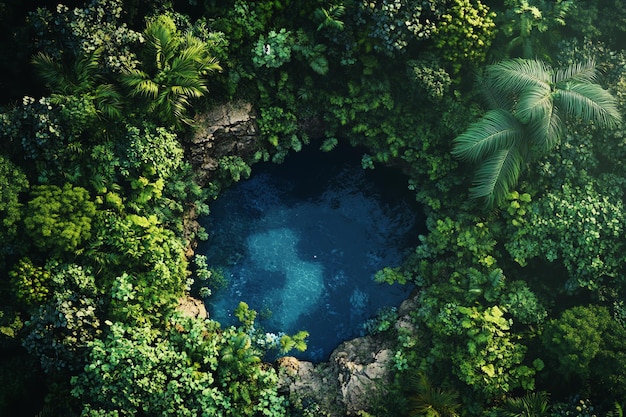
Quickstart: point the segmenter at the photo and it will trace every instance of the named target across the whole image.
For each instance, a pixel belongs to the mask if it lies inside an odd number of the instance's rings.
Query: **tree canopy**
[[[626,186],[626,139],[621,122],[626,112],[626,53],[623,48],[626,14],[624,2],[604,0],[505,0],[243,1],[78,0],[52,6],[40,1],[0,2],[0,67],[4,75],[0,85],[0,415],[132,416],[335,416],[308,397],[298,397],[280,384],[281,372],[265,354],[306,349],[307,331],[275,337],[270,347],[254,312],[243,302],[234,313],[241,325],[226,327],[210,319],[182,317],[176,309],[182,296],[209,296],[225,278],[193,250],[196,242],[212,232],[194,226],[195,217],[208,214],[212,203],[231,183],[247,178],[259,161],[281,162],[290,154],[311,146],[329,152],[348,144],[360,153],[364,170],[386,165],[402,171],[424,217],[425,229],[400,265],[388,265],[374,276],[380,282],[415,285],[414,297],[401,309],[383,312],[367,326],[384,345],[392,378],[367,395],[370,406],[353,414],[389,416],[620,415],[626,395],[626,294],[624,190]],[[253,108],[252,150],[242,150],[238,143],[209,143],[215,163],[191,158],[190,143],[202,114],[233,101],[246,101]]]

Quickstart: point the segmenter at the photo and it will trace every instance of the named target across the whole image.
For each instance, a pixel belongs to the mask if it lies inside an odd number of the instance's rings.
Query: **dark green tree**
[[[17,248],[18,223],[21,218],[23,205],[20,201],[20,194],[28,189],[28,181],[22,170],[5,157],[0,154],[0,238],[4,242],[0,247],[0,270],[4,264],[4,256],[15,252]]]
[[[548,60],[550,56],[549,52],[551,47],[554,47],[561,38],[559,29],[566,26],[568,15],[577,8],[576,2],[569,0],[548,1],[544,0],[505,0],[505,10],[497,16],[499,32],[505,42],[504,53],[507,57],[517,56],[529,59],[537,57]],[[588,7],[586,3],[584,9]]]
[[[592,305],[590,306],[578,306],[564,311],[560,318],[551,320],[547,325],[542,336],[543,345],[546,350],[558,363],[560,373],[567,377],[578,377],[584,379],[588,378],[592,371],[590,364],[601,350],[603,341],[603,335],[611,320],[610,312],[604,307]]]
[[[601,128],[614,127],[622,120],[615,98],[606,90],[596,83],[597,72],[593,61],[571,65],[566,68],[557,70],[538,60],[514,59],[488,66],[478,81],[492,109],[454,140],[453,155],[461,159],[478,164],[473,186],[470,190],[470,198],[485,198],[488,207],[501,202],[517,183],[525,164],[553,149],[563,135],[565,117],[594,123]]]

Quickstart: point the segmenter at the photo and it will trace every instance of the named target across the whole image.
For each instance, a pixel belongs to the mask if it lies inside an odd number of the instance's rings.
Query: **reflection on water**
[[[375,284],[372,278],[376,272],[386,266],[395,266],[400,263],[406,250],[415,244],[418,231],[417,211],[406,191],[406,179],[381,168],[366,172],[361,169],[358,156],[352,151],[330,155],[313,153],[293,155],[281,166],[256,166],[252,178],[236,185],[224,193],[211,207],[211,215],[203,221],[211,238],[200,246],[199,252],[206,255],[212,269],[221,269],[229,285],[205,300],[211,316],[225,325],[237,324],[232,312],[241,300],[260,313],[259,325],[269,332],[293,334],[299,330],[307,330],[310,334],[307,351],[293,356],[314,361],[324,360],[341,341],[358,336],[363,332],[362,324],[382,307],[398,305],[409,293],[409,286]]]

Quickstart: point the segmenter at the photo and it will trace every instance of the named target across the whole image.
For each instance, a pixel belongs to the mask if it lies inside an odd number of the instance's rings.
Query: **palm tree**
[[[321,22],[317,28],[317,32],[325,28],[332,28],[342,31],[344,28],[344,22],[339,19],[343,16],[345,12],[345,6],[341,5],[336,5],[332,4],[328,9],[321,7],[315,10],[314,17]]]
[[[105,81],[100,72],[100,60],[103,49],[96,49],[95,51],[84,53],[76,58],[71,65],[64,65],[43,52],[39,53],[33,57],[31,61],[35,66],[46,85],[53,93],[52,98],[62,102],[62,97],[75,96],[87,96],[92,100],[99,115],[113,119],[121,116],[122,100],[121,96],[112,84]]]
[[[458,410],[460,406],[457,393],[433,387],[428,379],[422,372],[411,378],[409,388],[411,393],[408,397],[409,413],[407,414],[411,417],[455,417],[459,416]]]
[[[130,95],[142,97],[148,100],[147,107],[148,112],[154,112],[162,121],[178,126],[182,123],[190,124],[191,120],[186,115],[186,111],[190,104],[191,99],[201,97],[208,92],[206,77],[209,73],[222,70],[217,60],[209,54],[207,44],[189,32],[182,35],[177,31],[174,22],[168,16],[161,16],[149,22],[144,32],[147,40],[147,58],[143,63],[144,70],[136,69],[127,70],[122,79],[123,84],[130,89]]]
[[[507,398],[502,409],[502,415],[505,417],[547,417],[549,409],[549,395],[545,392],[540,392],[536,393],[529,393],[522,397],[514,398]]]
[[[556,146],[563,134],[565,117],[596,123],[600,127],[613,127],[620,123],[621,117],[614,96],[594,82],[598,79],[594,61],[571,65],[564,69],[555,70],[541,60],[511,59],[489,66],[479,80],[483,91],[492,109],[455,139],[452,154],[460,159],[479,164],[475,176],[474,185],[470,190],[470,198],[485,198],[489,207],[502,201],[516,184],[525,163],[548,152]]]

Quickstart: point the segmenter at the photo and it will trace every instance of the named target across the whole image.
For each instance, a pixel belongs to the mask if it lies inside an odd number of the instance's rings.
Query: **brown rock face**
[[[186,139],[185,144],[187,159],[193,166],[198,184],[203,187],[207,186],[214,177],[219,166],[219,160],[226,156],[238,156],[245,160],[249,160],[258,149],[258,128],[256,122],[256,115],[251,103],[236,101],[217,106],[210,112],[198,115],[195,119],[196,128],[192,136]],[[184,235],[188,244],[185,255],[189,258],[193,256],[196,243],[193,239],[200,226],[196,219],[195,209],[191,206],[186,212],[184,219]]]
[[[181,313],[186,316],[194,318],[201,318],[205,319],[208,318],[208,314],[204,304],[201,300],[196,299],[188,295],[183,297],[179,301],[179,305],[177,309]]]
[[[238,156],[247,161],[258,149],[258,127],[256,123],[256,116],[252,104],[241,101],[227,103],[216,107],[212,111],[197,116],[195,122],[197,127],[188,144],[189,160],[198,175],[198,181],[201,186],[206,186],[211,179],[218,167],[220,158],[227,156]]]
[[[316,410],[322,415],[332,417],[343,417],[347,415],[358,415],[358,411],[369,411],[371,405],[370,401],[385,395],[385,388],[391,382],[394,351],[392,347],[393,341],[386,338],[384,334],[377,334],[354,339],[342,343],[333,351],[328,362],[314,364],[291,357],[280,358],[276,363],[280,378],[280,390],[291,398],[292,403],[299,403],[304,406],[315,404]],[[419,291],[414,291],[409,298],[402,303],[398,310],[399,317],[395,327],[399,330],[411,333],[416,331],[409,314],[419,306]]]
[[[315,365],[309,362],[301,361],[291,357],[283,358],[276,362],[281,377],[280,386],[281,390],[305,404],[314,403],[330,416],[337,417],[348,415],[355,415],[359,411],[368,409],[369,404],[368,400],[376,395],[383,395],[382,388],[391,378],[389,367],[393,354],[387,343],[382,339],[375,336],[366,336],[342,343],[332,354],[328,362]]]

